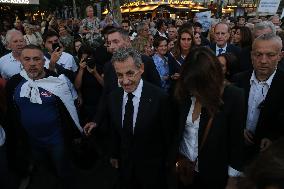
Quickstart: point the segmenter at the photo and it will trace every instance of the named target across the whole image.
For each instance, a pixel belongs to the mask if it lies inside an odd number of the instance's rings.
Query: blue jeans
[[[56,175],[59,179],[60,183],[64,189],[73,189],[78,188],[77,177],[76,179],[75,173],[75,169],[73,165],[70,157],[63,143],[64,142],[54,145],[50,145],[46,147],[33,147],[32,150],[32,155],[36,168],[41,171],[46,171],[48,168],[50,164],[55,168]]]

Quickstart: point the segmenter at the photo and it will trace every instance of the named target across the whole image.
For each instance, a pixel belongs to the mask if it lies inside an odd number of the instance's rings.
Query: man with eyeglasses
[[[162,189],[167,188],[167,183],[166,176],[169,164],[168,157],[172,136],[171,123],[169,109],[168,96],[159,88],[142,79],[142,75],[144,71],[144,66],[140,54],[132,48],[121,48],[114,53],[111,61],[114,67],[121,88],[113,90],[106,101],[107,111],[107,116],[108,124],[112,132],[110,139],[111,141],[111,158],[110,162],[113,167],[118,169],[121,188],[128,189],[138,188],[143,189]]]
[[[283,99],[284,91],[283,85],[284,81],[284,72],[276,67],[281,59],[282,55],[281,51],[282,47],[282,42],[279,36],[272,33],[264,34],[255,39],[252,46],[251,58],[252,58],[253,71],[249,71],[243,72],[235,76],[234,80],[239,87],[243,88],[247,97],[247,116],[246,127],[244,131],[245,142],[246,144],[245,149],[246,159],[248,162],[256,155],[260,152],[266,150],[274,140],[284,136],[284,103]]]

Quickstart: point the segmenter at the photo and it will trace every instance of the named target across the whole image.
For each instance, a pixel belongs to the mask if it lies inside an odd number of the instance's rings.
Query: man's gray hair
[[[279,19],[280,19],[279,14],[278,16],[277,14],[272,16],[267,20],[272,21],[274,18]]]
[[[270,28],[273,34],[276,34],[276,30],[274,24],[270,21],[262,21],[264,22],[256,23],[254,27],[253,33],[255,33],[255,31],[262,30],[269,28]]]
[[[141,32],[144,28],[145,24],[146,25],[148,24],[144,21],[139,23],[138,24],[136,28],[138,34],[141,33]]]
[[[139,69],[143,63],[141,58],[141,54],[139,52],[132,48],[120,48],[119,50],[114,53],[111,60],[112,64],[116,63],[117,62],[123,62],[129,58],[130,57],[132,57],[134,61],[134,63]]]
[[[12,38],[12,34],[15,33],[20,34],[18,35],[23,35],[21,31],[14,29],[10,29],[12,30],[8,30],[6,34],[5,38],[8,44],[11,42]]]
[[[261,35],[255,39],[252,46],[254,50],[255,43],[259,41],[267,41],[274,40],[276,44],[277,43],[279,45],[280,51],[282,48],[282,41],[280,37],[273,33],[269,33]]]

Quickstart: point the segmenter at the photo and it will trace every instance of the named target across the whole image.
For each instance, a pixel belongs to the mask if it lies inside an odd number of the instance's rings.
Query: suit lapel
[[[152,101],[153,100],[152,98],[151,91],[150,93],[148,86],[147,88],[147,84],[144,80],[143,84],[142,91],[139,104],[136,121],[134,131],[134,135],[136,132],[138,128],[138,130],[142,127],[143,123],[146,123],[147,121],[147,116],[151,107]]]
[[[247,72],[247,73],[243,79],[243,81],[242,79],[243,85],[242,83],[245,94],[245,99],[246,101],[245,100],[246,104],[245,102],[246,109],[245,107],[246,113],[245,115],[247,116],[248,105],[249,99],[250,87],[251,87],[250,83],[250,79],[252,74],[252,72]]]
[[[280,75],[279,71],[276,71],[276,73],[272,81],[271,86],[268,91],[266,97],[264,101],[264,106],[266,110],[268,105],[269,107],[269,104],[272,104],[268,109],[272,108],[274,103],[275,103],[275,99],[278,99],[277,95],[279,94],[279,88],[282,86],[278,84],[282,81],[280,80],[284,81],[283,80],[283,76],[282,79],[281,79],[281,75]],[[262,110],[261,113],[263,110],[262,108]]]
[[[114,100],[113,105],[114,109],[113,110],[115,121],[119,127],[119,129],[122,129],[122,109],[123,97],[123,93],[124,95],[122,88],[116,93],[115,92],[113,98]]]

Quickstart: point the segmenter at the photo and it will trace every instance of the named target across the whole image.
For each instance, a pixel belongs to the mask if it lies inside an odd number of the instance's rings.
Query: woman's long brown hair
[[[206,47],[199,47],[192,50],[187,57],[182,67],[180,79],[178,81],[177,86],[175,91],[175,95],[178,100],[182,100],[191,95],[192,95],[199,99],[203,107],[205,107],[211,116],[218,111],[219,107],[222,103],[222,95],[224,84],[223,85],[224,78],[220,64],[217,58],[212,50]]]

